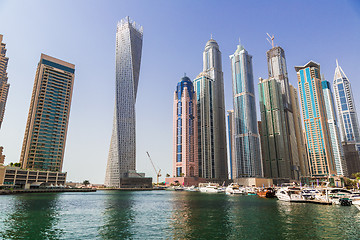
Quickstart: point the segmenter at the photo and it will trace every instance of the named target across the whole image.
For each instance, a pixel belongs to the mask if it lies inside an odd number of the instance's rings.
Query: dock
[[[111,191],[115,190],[120,191],[148,191],[157,190],[159,189],[147,188],[99,188],[96,190],[103,190],[107,191],[107,190]]]
[[[22,194],[29,193],[48,193],[67,192],[95,192],[98,190],[91,188],[68,188],[52,189],[48,188],[50,189],[22,189],[4,190],[0,190],[0,195]]]
[[[315,200],[298,200],[292,201],[290,200],[291,203],[310,203],[314,204],[327,205],[332,205],[332,202],[323,201]]]

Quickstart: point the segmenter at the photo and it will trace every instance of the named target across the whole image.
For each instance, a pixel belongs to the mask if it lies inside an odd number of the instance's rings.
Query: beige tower
[[[294,119],[294,124],[296,140],[297,145],[298,155],[300,167],[301,176],[309,176],[309,165],[308,165],[306,149],[304,141],[304,134],[302,128],[300,109],[299,104],[298,93],[296,88],[290,84],[289,87],[292,107]]]
[[[69,63],[43,54],[42,54],[37,68],[25,133],[20,161],[22,165],[22,168],[29,169],[53,171],[62,171],[63,160],[70,110],[73,88],[75,65]]]
[[[3,35],[0,35],[0,129],[2,124],[4,116],[5,109],[9,88],[10,85],[7,82],[8,79],[7,74],[8,57],[6,57],[6,44],[2,42],[3,40]]]

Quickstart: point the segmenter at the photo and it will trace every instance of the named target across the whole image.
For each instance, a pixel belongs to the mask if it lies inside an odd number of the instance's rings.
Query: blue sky
[[[64,171],[68,171],[68,180],[79,181],[87,179],[95,183],[103,183],[112,127],[114,100],[115,72],[115,42],[116,22],[128,15],[144,28],[143,51],[136,109],[137,113],[137,169],[155,178],[155,174],[145,152],[149,151],[153,160],[162,170],[163,176],[172,171],[172,108],[173,94],[176,84],[185,73],[193,80],[202,70],[202,51],[211,34],[219,44],[223,59],[226,109],[232,109],[232,92],[229,56],[236,50],[239,39],[253,58],[254,79],[256,86],[260,77],[267,78],[266,51],[271,47],[266,40],[266,31],[275,35],[275,44],[284,48],[286,55],[290,82],[297,87],[296,73],[293,66],[302,65],[311,60],[321,63],[321,72],[332,83],[336,57],[352,83],[356,104],[360,110],[360,98],[357,94],[360,84],[359,58],[360,54],[360,2],[355,0],[351,1],[239,1],[235,0],[223,1],[185,0],[181,1],[149,0],[115,1],[68,1],[6,1],[0,0],[0,34],[4,34],[4,41],[7,45],[9,61],[8,71],[9,81],[11,85],[4,120],[0,134],[0,145],[3,145],[7,163],[19,161],[36,68],[41,52],[75,64],[76,73],[64,163]],[[259,110],[257,97],[257,112]]]

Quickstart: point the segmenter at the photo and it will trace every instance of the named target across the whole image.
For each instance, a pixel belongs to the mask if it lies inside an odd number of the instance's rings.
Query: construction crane
[[[156,182],[157,186],[159,183],[159,177],[161,177],[161,172],[160,174],[161,170],[160,168],[157,172],[157,170],[151,158],[149,153],[147,152],[146,152],[148,156],[153,167],[157,177],[157,184]]]

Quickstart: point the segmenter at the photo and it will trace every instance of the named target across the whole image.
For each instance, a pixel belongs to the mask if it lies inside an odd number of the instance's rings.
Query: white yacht
[[[283,186],[277,190],[276,194],[275,194],[278,199],[278,200],[290,202],[304,202],[305,200],[302,195],[301,190],[301,188],[296,186],[292,184],[283,184]]]
[[[356,207],[357,207],[360,212],[360,201],[353,201],[352,204]]]
[[[215,183],[210,183],[210,182],[208,183],[200,183],[199,186],[199,190],[200,192],[211,193],[219,193],[224,192],[223,190],[219,188],[219,184]]]
[[[194,192],[198,192],[199,190],[197,187],[193,186],[189,187],[185,187],[184,190],[187,191]]]
[[[229,195],[236,194],[245,194],[245,189],[239,187],[239,185],[235,183],[231,183],[225,190],[225,193]]]
[[[256,195],[256,189],[253,187],[246,187],[245,190],[246,194],[249,195]]]
[[[348,190],[341,188],[326,188],[329,200],[334,204],[340,205],[341,203],[341,199],[345,199],[351,202],[352,200],[351,201],[352,192]]]

